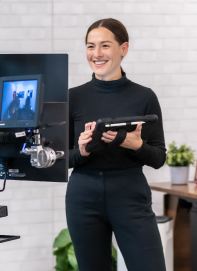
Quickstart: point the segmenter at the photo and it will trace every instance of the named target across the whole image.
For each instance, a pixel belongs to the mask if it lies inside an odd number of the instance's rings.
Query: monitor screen
[[[30,75],[28,76],[22,76],[4,77],[0,79],[0,94],[1,108],[0,127],[4,128],[27,127],[34,127],[38,126],[41,112],[41,106],[40,102],[42,99],[43,94],[41,90],[41,75],[34,76]]]
[[[30,120],[34,119],[36,104],[37,87],[38,83],[37,80],[25,80],[21,81],[4,81],[3,84],[3,92],[2,103],[1,116],[1,120],[5,120],[9,119],[14,120]]]
[[[4,179],[6,171],[7,173],[7,180],[33,181],[62,182],[68,181],[68,54],[0,54],[0,179]],[[39,129],[42,148],[51,149],[55,152],[64,152],[64,156],[58,158],[52,166],[45,168],[39,168],[32,166],[31,159],[31,155],[26,155],[21,152],[25,143],[27,142],[27,138],[24,133],[28,136],[40,122],[43,127]],[[20,137],[16,137],[16,132],[23,135]],[[2,180],[0,183],[0,190],[2,187]],[[43,128],[44,125],[49,125],[49,127]],[[52,151],[46,155],[51,155]],[[30,148],[30,146],[25,147]]]

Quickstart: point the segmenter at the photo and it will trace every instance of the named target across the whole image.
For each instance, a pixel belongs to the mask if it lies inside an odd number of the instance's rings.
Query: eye
[[[94,46],[89,46],[86,48],[90,49],[94,48]]]
[[[109,47],[109,45],[105,44],[104,43],[103,47]]]

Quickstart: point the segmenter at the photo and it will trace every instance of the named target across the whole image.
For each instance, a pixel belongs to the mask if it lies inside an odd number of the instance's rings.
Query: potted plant
[[[170,166],[171,178],[171,183],[174,184],[187,184],[188,180],[189,172],[189,166],[190,164],[194,164],[195,160],[194,153],[195,151],[190,148],[192,147],[189,147],[184,144],[179,147],[181,148],[177,148],[177,147],[174,140],[170,145],[169,143],[169,148],[167,151],[166,164]]]
[[[53,255],[57,256],[56,257],[56,266],[54,267],[56,271],[79,271],[78,266],[72,242],[68,229],[66,228],[67,229],[63,229],[55,239],[53,246],[53,248],[57,249],[53,251]],[[112,243],[112,271],[116,271],[117,269],[117,253]],[[103,270],[105,270],[105,268],[103,265]]]

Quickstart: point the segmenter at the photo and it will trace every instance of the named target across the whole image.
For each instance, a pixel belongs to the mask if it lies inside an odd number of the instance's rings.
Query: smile
[[[102,66],[108,62],[109,61],[94,61],[95,65],[98,66]]]

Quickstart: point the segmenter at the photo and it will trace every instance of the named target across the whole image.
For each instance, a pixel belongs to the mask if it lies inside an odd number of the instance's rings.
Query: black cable
[[[3,188],[4,189],[0,190],[0,192],[3,192],[5,189],[6,182],[7,178],[6,179],[7,173],[7,164],[5,164],[5,175],[4,179]]]

